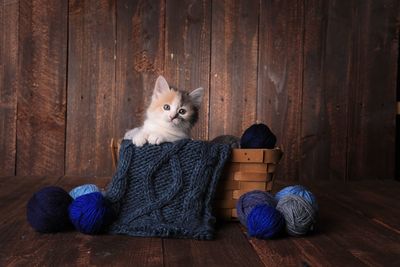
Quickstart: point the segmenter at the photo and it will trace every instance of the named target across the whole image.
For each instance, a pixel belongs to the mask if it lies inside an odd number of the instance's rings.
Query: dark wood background
[[[395,0],[297,0],[235,0],[231,1],[207,0],[198,1],[158,0],[147,1],[109,0],[0,0],[0,176],[29,175],[78,176],[110,176],[112,171],[109,143],[111,137],[122,137],[125,130],[140,125],[156,76],[163,73],[173,86],[191,90],[202,85],[206,90],[200,121],[193,132],[195,138],[210,139],[222,134],[240,135],[242,131],[256,121],[267,123],[276,134],[285,154],[278,171],[278,178],[290,180],[342,180],[394,178],[395,169],[396,88],[399,41],[399,1]]]

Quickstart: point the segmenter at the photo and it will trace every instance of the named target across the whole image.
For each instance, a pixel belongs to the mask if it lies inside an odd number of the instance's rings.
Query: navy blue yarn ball
[[[115,218],[115,212],[106,198],[99,192],[95,192],[87,194],[78,197],[72,202],[69,208],[69,214],[71,221],[77,230],[83,233],[88,234],[98,234],[104,232],[108,226],[112,223]]]
[[[254,190],[241,195],[237,202],[236,206],[238,218],[242,224],[242,225],[247,226],[247,218],[249,214],[255,206],[262,204],[266,204],[270,206],[274,207],[277,205],[277,201],[275,199],[273,195],[267,192],[259,190]]]
[[[247,129],[246,129],[241,138],[241,148],[260,148],[273,149],[275,146],[277,141],[276,137],[272,132],[267,125],[260,123],[262,124],[254,124]]]
[[[32,228],[39,232],[46,233],[51,233],[63,231],[70,229],[73,229],[68,215],[68,208],[73,199],[71,197],[64,189],[54,186],[49,186],[44,188],[33,194],[27,204],[27,209],[26,211],[27,219]]]
[[[268,239],[277,236],[282,230],[285,225],[285,220],[281,213],[275,208],[269,205],[265,204],[261,204],[254,207],[247,218],[247,222],[248,232],[249,236],[258,238],[263,239]]]

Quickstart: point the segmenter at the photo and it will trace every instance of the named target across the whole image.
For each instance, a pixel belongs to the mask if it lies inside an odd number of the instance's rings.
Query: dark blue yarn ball
[[[29,223],[36,231],[44,233],[53,233],[67,230],[72,228],[72,226],[68,214],[68,208],[73,199],[71,197],[64,189],[54,186],[49,186],[41,189],[32,196],[28,202],[27,207],[27,219]]]
[[[262,239],[266,239],[274,237],[278,235],[282,230],[285,225],[285,220],[281,213],[275,208],[269,205],[265,204],[261,204],[254,207],[247,218],[247,225],[249,236],[258,238]]]
[[[266,204],[270,206],[274,207],[277,205],[277,201],[275,199],[273,195],[267,192],[259,190],[254,190],[241,195],[237,202],[236,206],[238,218],[243,225],[247,227],[247,218],[249,214],[255,206],[262,204]]]
[[[83,233],[88,234],[98,234],[104,232],[108,226],[112,223],[115,218],[115,213],[111,205],[105,197],[99,192],[94,192],[92,193],[86,194],[78,197],[72,202],[69,208],[69,216],[71,221],[77,230]]]
[[[276,137],[272,132],[267,125],[260,123],[262,124],[254,124],[247,129],[246,129],[241,138],[241,148],[262,148],[273,149],[275,146],[277,141]]]

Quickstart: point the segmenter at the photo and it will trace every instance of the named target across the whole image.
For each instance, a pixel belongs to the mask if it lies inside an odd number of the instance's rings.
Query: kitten
[[[172,142],[190,137],[190,131],[198,119],[198,113],[204,92],[203,88],[198,88],[190,93],[175,89],[169,87],[168,83],[163,76],[159,76],[156,81],[150,105],[147,110],[145,120],[143,126],[130,130],[125,134],[124,139],[131,139],[136,146],[142,146],[146,143],[159,145],[164,142]]]

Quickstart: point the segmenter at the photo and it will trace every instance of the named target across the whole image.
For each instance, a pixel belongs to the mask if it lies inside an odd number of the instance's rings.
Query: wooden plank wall
[[[16,155],[16,133],[17,95],[16,74],[18,70],[18,45],[19,5],[18,1],[8,1],[2,0],[0,7],[0,176],[11,176],[15,175]]]
[[[66,174],[76,176],[89,176],[95,174],[101,176],[109,175],[110,169],[110,159],[106,155],[110,153],[107,144],[113,135],[112,129],[113,110],[115,99],[115,57],[116,19],[115,2],[111,0],[93,0],[87,1],[69,0],[69,21],[68,62],[68,92],[66,122]]]
[[[68,10],[67,1],[34,0],[6,1],[2,0],[0,8],[1,12],[1,75],[0,83],[1,99],[1,148],[0,175],[64,175],[65,139],[66,86],[67,38],[67,26]]]
[[[395,0],[374,1],[370,0],[338,1],[308,0],[227,0],[223,1],[201,0],[156,0],[152,1],[104,0],[98,1],[0,0],[0,176],[26,175],[109,176],[113,172],[108,146],[111,137],[121,137],[124,131],[141,123],[156,77],[161,73],[177,88],[192,89],[202,86],[206,89],[200,120],[193,131],[194,138],[211,139],[221,134],[239,135],[249,126],[256,121],[268,123],[278,137],[278,143],[284,150],[285,156],[278,170],[278,178],[290,180],[341,180],[393,178],[395,165],[395,140],[396,98],[400,3]]]

